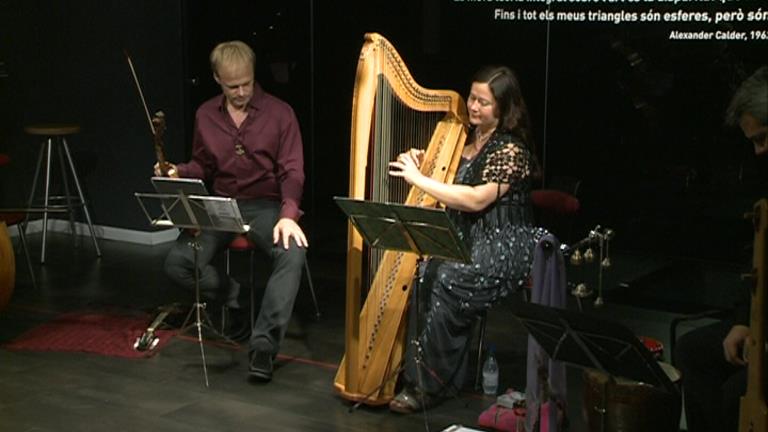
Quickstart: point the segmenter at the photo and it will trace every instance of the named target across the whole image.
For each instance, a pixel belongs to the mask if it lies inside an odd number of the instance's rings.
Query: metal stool
[[[69,216],[71,232],[74,240],[76,233],[74,219],[74,208],[82,207],[97,256],[101,257],[100,251],[90,216],[67,142],[66,137],[78,133],[81,128],[76,124],[40,124],[25,127],[25,132],[31,135],[43,137],[44,141],[40,151],[27,206],[31,208],[35,202],[36,191],[41,170],[44,170],[45,179],[44,188],[44,195],[42,200],[43,210],[42,245],[40,263],[45,264],[48,218],[48,209],[65,209]],[[51,165],[55,148],[59,155],[61,180],[64,190],[63,195],[51,196]],[[76,188],[77,196],[70,195],[69,178],[70,174]],[[64,205],[51,203],[65,201]]]
[[[231,251],[242,252],[247,252],[249,255],[250,273],[249,271],[250,295],[250,322],[252,328],[256,319],[254,291],[255,282],[254,261],[254,255],[256,247],[247,236],[239,233],[228,246],[226,252],[226,271],[229,276],[230,272],[230,255]],[[315,311],[315,316],[318,320],[321,316],[315,292],[313,282],[307,260],[305,258],[304,267],[304,271],[312,298]]]

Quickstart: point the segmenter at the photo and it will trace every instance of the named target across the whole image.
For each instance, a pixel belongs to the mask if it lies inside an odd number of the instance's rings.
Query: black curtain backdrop
[[[90,1],[57,2],[0,0],[0,152],[11,153],[13,164],[0,169],[2,203],[16,203],[25,197],[39,145],[23,133],[23,125],[39,121],[78,121],[84,130],[71,141],[97,224],[139,230],[149,230],[131,193],[150,189],[148,177],[154,159],[148,127],[123,56],[123,48],[132,54],[151,110],[164,109],[168,119],[166,146],[170,161],[188,159],[193,113],[198,103],[218,92],[206,62],[210,49],[220,40],[241,39],[252,45],[258,56],[257,77],[266,89],[289,102],[296,110],[304,133],[307,176],[304,222],[316,247],[343,248],[346,222],[331,200],[334,195],[346,195],[351,102],[357,58],[366,32],[380,32],[395,45],[419,84],[434,89],[448,88],[466,94],[472,73],[484,63],[506,64],[517,70],[532,119],[539,155],[546,167],[545,187],[579,178],[583,213],[578,221],[583,232],[599,224],[616,229],[615,247],[623,250],[739,262],[748,256],[752,232],[741,216],[765,190],[765,164],[755,159],[739,130],[723,125],[723,112],[736,85],[763,61],[767,41],[670,41],[670,30],[722,31],[760,28],[753,22],[731,20],[719,23],[623,23],[493,19],[496,8],[538,14],[548,9],[545,2],[474,2],[449,0],[337,2],[315,0],[287,1]],[[744,0],[735,5],[719,2],[667,6],[658,1],[633,4],[554,2],[549,10],[671,11],[697,9],[711,14],[736,8],[757,9],[758,0]]]

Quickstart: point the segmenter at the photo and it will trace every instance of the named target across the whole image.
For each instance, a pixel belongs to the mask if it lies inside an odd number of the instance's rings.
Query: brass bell
[[[601,263],[601,265],[603,268],[607,268],[611,267],[611,261],[609,257],[605,257]]]
[[[586,284],[584,283],[578,283],[574,289],[571,293],[574,297],[581,298],[585,298],[591,296],[592,292],[592,291],[588,289]]]
[[[570,261],[571,265],[576,266],[577,266],[581,265],[582,261],[582,256],[579,250],[577,248],[572,255],[571,254]]]
[[[592,263],[594,260],[594,250],[593,252],[592,248],[589,248],[585,251],[584,256],[584,261],[588,263]]]
[[[595,300],[594,302],[594,306],[596,307],[600,307],[604,305],[604,302],[602,296],[598,296]]]

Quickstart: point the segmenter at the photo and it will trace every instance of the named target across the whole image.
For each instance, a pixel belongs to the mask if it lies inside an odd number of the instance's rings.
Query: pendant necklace
[[[487,132],[483,133],[480,132],[480,128],[479,127],[475,129],[475,147],[479,152],[487,140],[492,134],[495,131],[496,127],[491,128]]]

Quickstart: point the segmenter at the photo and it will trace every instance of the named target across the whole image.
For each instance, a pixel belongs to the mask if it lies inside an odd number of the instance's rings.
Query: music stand
[[[333,197],[337,204],[346,214],[370,247],[416,253],[421,257],[430,256],[469,263],[471,259],[467,246],[458,236],[457,230],[442,209],[419,207],[393,203],[374,202],[341,197]]]
[[[552,359],[587,369],[595,369],[612,377],[622,377],[650,385],[676,397],[680,394],[678,389],[659,365],[650,352],[632,331],[618,323],[563,309],[544,306],[531,303],[516,303],[510,305],[513,314],[528,330],[530,334]],[[605,417],[605,407],[601,408],[600,413]]]
[[[456,229],[444,210],[439,209],[410,206],[401,204],[374,202],[341,197],[333,197],[337,204],[346,214],[370,247],[414,253],[418,255],[420,264],[425,256],[429,256],[469,263],[471,259],[467,246],[459,237]],[[418,368],[425,367],[421,358],[421,349],[418,341],[419,327],[417,318],[415,325],[415,334],[410,342],[415,348],[414,360]],[[389,376],[384,382],[354,405],[351,410],[359,406],[372,394],[376,392],[390,380]],[[419,311],[419,293],[414,292],[414,306]],[[392,376],[396,376],[403,370],[404,362],[394,371]],[[422,405],[426,418],[426,408],[422,398]],[[418,283],[414,283],[414,291],[417,289]],[[418,376],[420,382],[422,377],[420,372]],[[423,388],[423,382],[418,383]]]
[[[195,230],[200,230],[204,229],[240,233],[246,232],[250,229],[243,221],[236,200],[224,197],[197,195],[187,195],[183,189],[179,189],[177,193],[135,193],[136,198],[149,221],[152,226],[184,228]],[[194,273],[195,301],[179,331],[182,335],[194,326],[197,330],[197,336],[203,363],[203,368],[206,387],[209,385],[202,333],[204,327],[218,337],[235,347],[240,346],[227,337],[217,332],[205,310],[205,304],[201,302],[200,295],[198,263],[198,251],[202,248],[194,236],[192,241],[188,244],[193,251],[194,259]],[[162,212],[159,216],[153,217],[147,207],[153,203],[160,206]],[[189,322],[194,312],[196,320],[192,323]]]

